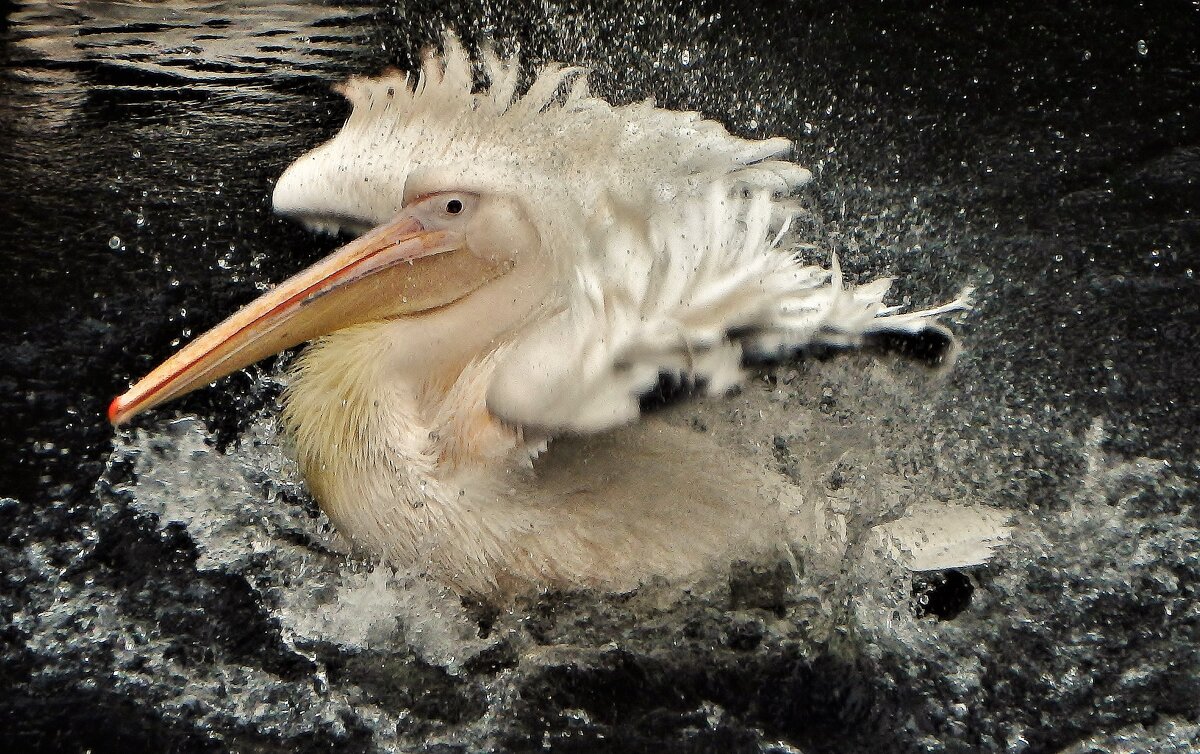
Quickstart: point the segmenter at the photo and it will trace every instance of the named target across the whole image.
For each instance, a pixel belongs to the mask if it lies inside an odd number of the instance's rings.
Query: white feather
[[[663,209],[648,224],[604,223],[593,226],[588,235],[591,254],[580,258],[564,298],[567,307],[526,331],[498,365],[489,393],[488,407],[508,422],[553,430],[600,431],[637,418],[639,398],[665,373],[705,383],[712,393],[724,392],[738,382],[744,351],[772,355],[816,344],[853,345],[868,333],[887,331],[917,332],[934,324],[937,317],[966,307],[966,294],[944,306],[907,314],[884,308],[882,300],[890,281],[884,278],[853,290],[845,287],[836,257],[831,271],[802,263],[797,254],[777,249],[783,227],[773,227],[775,200],[766,188],[747,194],[734,190],[730,181],[716,181],[700,196]],[[608,214],[622,215],[616,206]]]
[[[940,503],[926,503],[910,507],[902,518],[876,527],[873,531],[878,540],[912,571],[932,571],[976,566],[988,562],[995,548],[1007,541],[1011,532],[1010,513],[990,507]]]
[[[275,186],[274,203],[277,211],[312,222],[349,215],[375,225],[395,215],[409,174],[435,166],[441,178],[469,191],[536,197],[556,216],[592,217],[607,194],[614,191],[636,207],[651,208],[685,197],[727,175],[744,170],[743,182],[782,191],[808,181],[811,175],[799,165],[773,160],[791,149],[787,139],[747,140],[730,135],[724,127],[695,113],[661,109],[646,101],[618,107],[588,94],[585,69],[554,64],[543,67],[523,97],[515,94],[519,66],[515,56],[503,60],[486,47],[480,58],[488,84],[475,90],[471,59],[453,34],[445,35],[442,55],[427,53],[417,83],[410,87],[408,76],[394,72],[377,78],[353,78],[338,88],[354,106],[348,121],[335,137],[290,166]],[[569,93],[559,96],[570,81]]]

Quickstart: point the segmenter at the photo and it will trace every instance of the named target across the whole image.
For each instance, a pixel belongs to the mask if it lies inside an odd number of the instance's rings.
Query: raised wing
[[[882,303],[890,281],[884,278],[858,288],[845,287],[836,257],[830,269],[804,264],[796,253],[783,248],[793,210],[767,187],[748,188],[736,173],[692,199],[639,223],[614,200],[611,212],[589,230],[592,252],[582,257],[563,297],[565,304],[525,330],[499,363],[487,396],[489,409],[508,422],[552,431],[597,432],[637,419],[640,398],[655,386],[663,373],[703,384],[709,393],[722,394],[742,380],[742,361],[746,355],[773,356],[816,344],[853,345],[870,333],[893,331],[917,333],[937,325],[937,316],[966,308],[968,292],[945,306],[905,314]]]

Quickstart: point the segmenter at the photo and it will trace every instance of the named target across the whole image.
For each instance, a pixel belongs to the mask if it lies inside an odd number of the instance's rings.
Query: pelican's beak
[[[452,303],[504,272],[500,266],[468,252],[460,235],[449,231],[427,231],[418,220],[404,212],[391,222],[374,229],[272,289],[184,347],[111,403],[107,418],[117,426],[141,412],[206,385],[223,376],[290,347],[352,325],[417,313]]]

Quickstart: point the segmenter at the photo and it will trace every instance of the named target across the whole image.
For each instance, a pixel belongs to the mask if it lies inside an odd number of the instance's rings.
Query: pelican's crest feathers
[[[377,225],[399,211],[398,200],[430,181],[467,190],[533,198],[530,211],[536,218],[539,202],[559,214],[572,210],[590,218],[609,195],[642,207],[665,204],[725,176],[784,193],[812,178],[808,170],[780,159],[792,147],[788,139],[746,140],[731,135],[724,127],[695,113],[657,109],[650,100],[618,107],[590,95],[586,69],[551,63],[543,67],[523,95],[516,94],[520,69],[516,53],[505,60],[485,46],[477,61],[487,84],[476,88],[475,64],[455,35],[446,32],[441,55],[426,51],[419,75],[388,72],[377,78],[353,77],[338,88],[354,107],[344,127],[334,138],[293,164],[276,185],[275,209],[318,225]]]

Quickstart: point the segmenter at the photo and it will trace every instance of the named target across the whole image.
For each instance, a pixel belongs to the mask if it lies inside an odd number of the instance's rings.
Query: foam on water
[[[117,486],[116,491],[127,493],[134,508],[156,516],[159,528],[182,524],[198,548],[197,568],[240,575],[257,589],[263,601],[279,619],[291,644],[301,649],[314,642],[329,642],[356,650],[406,643],[431,663],[452,669],[465,653],[482,648],[455,595],[414,574],[398,573],[386,566],[366,563],[349,558],[330,523],[303,491],[296,466],[281,447],[272,420],[259,417],[242,436],[235,452],[222,453],[198,419],[184,418],[166,424],[162,432],[138,430],[121,437],[113,458],[132,460],[136,481]]]
[[[1149,458],[1124,459],[1106,454],[1104,423],[1097,419],[1075,445],[1081,473],[1064,484],[1072,489],[1064,506],[1035,506],[1018,517],[1012,540],[979,582],[973,609],[953,623],[885,619],[886,606],[858,610],[858,625],[867,643],[897,678],[913,680],[912,690],[922,696],[919,715],[945,738],[985,750],[1038,751],[1038,737],[1032,735],[1054,713],[1054,728],[1062,738],[1116,722],[1133,709],[1191,715],[1200,690],[1195,674],[1200,656],[1195,647],[1200,610],[1195,586],[1200,582],[1200,521],[1196,486],[1167,461]],[[1069,747],[1066,751],[1182,751],[1198,742],[1195,725],[1166,720],[1153,731],[1138,727]],[[923,743],[939,749],[939,736],[929,735]],[[879,602],[869,597],[860,608]]]

